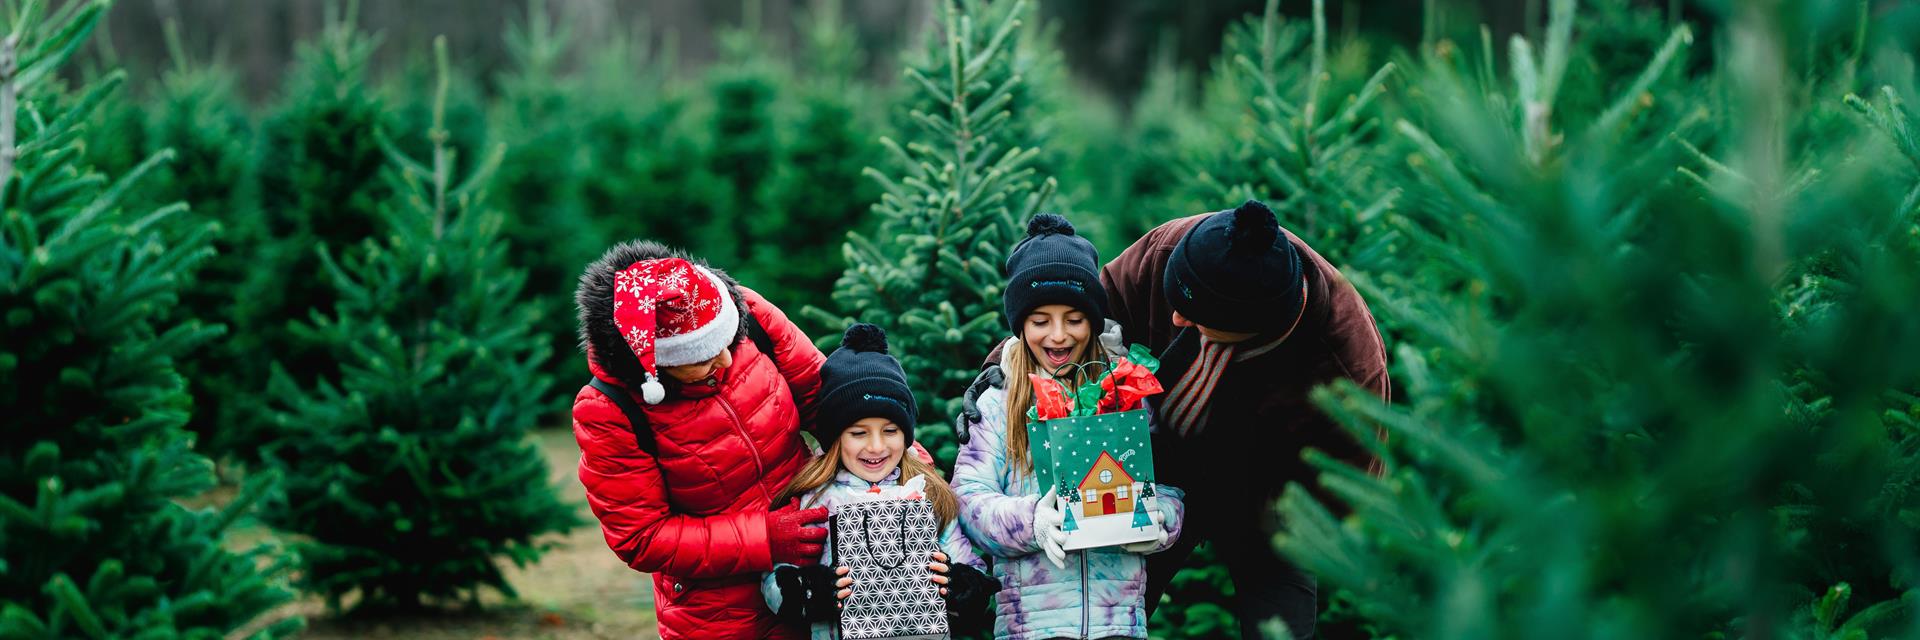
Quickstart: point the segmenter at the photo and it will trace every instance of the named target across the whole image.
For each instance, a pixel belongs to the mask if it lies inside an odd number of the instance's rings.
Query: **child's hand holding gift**
[[[1147,511],[1157,536],[1153,539],[1121,545],[1123,549],[1129,553],[1144,554],[1151,553],[1165,544],[1169,537],[1169,534],[1164,523],[1164,517],[1160,508],[1149,508]]]
[[[1034,534],[1043,553],[1059,568],[1065,569],[1066,553],[1064,546],[1067,535],[1063,528],[1064,515],[1058,506],[1057,489],[1049,488],[1048,492],[1037,502],[1033,526]]]

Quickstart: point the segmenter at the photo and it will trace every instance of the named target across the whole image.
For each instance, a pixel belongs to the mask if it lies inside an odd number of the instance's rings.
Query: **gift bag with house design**
[[[1149,514],[1156,508],[1153,459],[1150,432],[1151,411],[1143,407],[1143,398],[1161,390],[1152,373],[1158,363],[1139,345],[1069,397],[1062,383],[1042,376],[1034,376],[1036,403],[1028,424],[1029,445],[1036,477],[1043,487],[1054,487],[1063,515],[1068,551],[1153,540],[1158,532]]]

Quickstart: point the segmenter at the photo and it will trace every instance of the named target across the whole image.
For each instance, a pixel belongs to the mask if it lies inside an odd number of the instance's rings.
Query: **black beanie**
[[[1098,253],[1089,241],[1076,235],[1074,228],[1064,217],[1054,214],[1038,214],[1029,222],[1027,236],[1011,251],[1006,264],[1008,282],[1003,294],[1003,308],[1009,328],[1017,335],[1026,316],[1036,308],[1050,304],[1065,304],[1085,313],[1096,335],[1103,330],[1107,307],[1107,295],[1098,277],[1099,262]]]
[[[1173,249],[1163,276],[1164,293],[1174,310],[1192,322],[1215,330],[1260,333],[1283,329],[1299,319],[1303,290],[1301,256],[1279,227],[1275,214],[1262,202],[1250,200],[1233,210],[1214,213],[1187,232]]]
[[[885,417],[900,427],[907,442],[912,443],[917,414],[914,397],[908,388],[900,362],[889,354],[885,331],[873,324],[860,323],[850,326],[844,334],[841,346],[829,355],[820,369],[820,385],[814,434],[823,448],[827,447],[855,422],[870,417]]]

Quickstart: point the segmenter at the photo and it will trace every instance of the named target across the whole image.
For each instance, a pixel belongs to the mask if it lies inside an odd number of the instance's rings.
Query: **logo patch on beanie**
[[[1191,290],[1176,274],[1173,278],[1174,282],[1178,289],[1178,293],[1186,300],[1193,300],[1193,295]]]
[[[897,407],[904,412],[908,412],[907,408],[903,403],[896,399],[888,396],[867,393],[862,395],[862,400],[873,401],[883,401]]]
[[[1030,283],[1030,288],[1038,288],[1052,286],[1067,287],[1079,292],[1085,292],[1085,288],[1083,284],[1077,281],[1071,280],[1035,280]]]

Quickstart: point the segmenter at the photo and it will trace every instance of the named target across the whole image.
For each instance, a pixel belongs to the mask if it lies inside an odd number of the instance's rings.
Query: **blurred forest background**
[[[155,24],[178,23],[189,53],[204,56],[221,50],[237,71],[249,98],[268,98],[294,55],[295,44],[310,38],[324,28],[323,8],[330,0],[141,0],[120,3],[107,19],[99,46],[110,49],[135,78],[152,78],[168,59],[167,43]],[[1199,69],[1216,53],[1227,26],[1245,15],[1263,10],[1261,0],[1182,2],[1167,0],[1050,0],[1038,4],[1042,18],[1058,23],[1060,48],[1076,79],[1113,96],[1131,95],[1140,88],[1156,46],[1171,46],[1180,64]],[[589,42],[619,32],[676,41],[678,71],[692,73],[720,59],[719,29],[759,21],[755,34],[774,51],[793,54],[803,42],[798,19],[810,3],[805,0],[761,0],[754,2],[683,0],[551,0],[546,4],[552,17],[575,25],[576,35]],[[382,33],[388,45],[372,57],[374,73],[388,73],[425,54],[433,38],[445,35],[452,57],[463,67],[484,75],[510,64],[510,54],[500,36],[505,24],[525,16],[530,0],[467,2],[459,0],[362,0],[362,25]],[[847,28],[869,55],[860,69],[863,79],[892,83],[899,72],[890,62],[929,26],[939,4],[910,0],[846,0],[843,11]],[[1413,42],[1420,36],[1422,0],[1341,0],[1328,4],[1330,24],[1351,33],[1361,31],[1388,41]],[[1488,0],[1456,4],[1462,24],[1488,23],[1501,35],[1519,30],[1528,11],[1542,11],[1540,0]],[[1282,3],[1285,14],[1304,17],[1310,13],[1309,3]]]
[[[1357,435],[1388,431],[1386,476],[1372,477],[1303,451],[1324,473],[1319,489],[1291,488],[1276,504],[1279,549],[1321,577],[1330,638],[1920,638],[1920,267],[1920,123],[1913,52],[1920,49],[1920,4],[1909,0],[1235,0],[1231,1],[585,0],[0,0],[14,61],[0,79],[0,410],[0,637],[634,637],[652,632],[652,583],[610,554],[581,499],[566,408],[587,373],[574,339],[573,286],[581,267],[612,242],[642,236],[689,248],[768,296],[827,347],[855,319],[885,326],[929,418],[916,433],[944,467],[953,463],[959,393],[1000,333],[1000,266],[1033,212],[1062,212],[1109,257],[1160,222],[1260,198],[1356,283],[1387,337],[1396,397],[1386,404],[1336,384],[1314,400]],[[1234,638],[1225,559],[1202,547],[1151,621],[1155,637]]]

